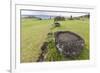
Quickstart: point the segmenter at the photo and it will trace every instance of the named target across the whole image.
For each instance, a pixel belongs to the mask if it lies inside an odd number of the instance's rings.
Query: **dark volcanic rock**
[[[46,42],[45,41],[41,47],[41,50],[44,54],[47,50],[48,43]]]
[[[44,61],[44,55],[41,53],[37,61],[37,62],[41,62]]]
[[[55,32],[55,42],[57,43],[55,43],[58,50],[58,51],[66,56],[75,57],[73,56],[78,56],[81,52],[84,47],[85,42],[84,41],[80,36],[72,32],[68,31],[57,31],[59,32]]]
[[[41,53],[39,57],[38,58],[37,62],[41,62],[44,61],[44,55],[46,54],[47,50],[48,42],[44,42],[42,46],[41,47]]]
[[[60,27],[60,23],[56,22],[55,24],[54,22],[55,27]]]

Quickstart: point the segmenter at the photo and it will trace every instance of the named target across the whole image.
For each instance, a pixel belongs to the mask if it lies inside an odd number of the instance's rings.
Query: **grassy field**
[[[43,43],[46,39],[48,32],[50,32],[50,28],[52,27],[53,22],[52,18],[50,21],[50,19],[46,20],[38,20],[30,18],[22,18],[21,21],[21,62],[25,63],[28,62],[36,62],[38,58],[40,53],[41,53],[41,47]],[[85,41],[85,47],[83,51],[80,56],[75,59],[80,60],[84,60],[89,59],[89,19],[86,18],[84,21],[80,20],[71,20],[61,21],[61,27],[58,27],[54,29],[52,29],[52,32],[59,31],[57,30],[71,31],[76,33],[82,37]],[[57,56],[56,54],[52,52],[56,52],[54,50],[50,50],[48,53],[49,55],[47,59],[47,61],[49,61],[49,57],[52,56],[56,56],[53,58],[57,57],[55,58],[59,58],[59,59],[55,59],[59,61],[60,59],[58,54]],[[68,59],[64,59],[62,60],[66,60]]]

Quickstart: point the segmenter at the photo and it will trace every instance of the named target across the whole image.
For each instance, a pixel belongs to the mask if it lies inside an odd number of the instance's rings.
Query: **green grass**
[[[37,58],[38,59],[40,52],[41,54],[41,49],[40,49],[44,41],[46,41],[47,35],[47,33],[51,32],[50,29],[52,26],[53,22],[52,18],[51,20],[40,20],[32,19],[32,18],[30,19],[26,18],[28,19],[23,19],[25,18],[21,19],[21,62],[36,62]],[[80,20],[71,20],[61,21],[61,27],[54,28],[53,27],[52,32],[61,31],[59,30],[66,31],[71,31],[78,34],[79,35],[85,40],[85,47],[83,51],[79,57],[75,58],[77,60],[84,60],[89,59],[89,19],[85,19],[84,21]],[[56,48],[55,50],[55,46],[54,48],[50,49],[47,55],[47,57],[46,61],[50,61],[50,58],[52,61],[52,58],[58,61],[63,60],[70,60],[66,58],[66,59],[62,56],[58,54]]]

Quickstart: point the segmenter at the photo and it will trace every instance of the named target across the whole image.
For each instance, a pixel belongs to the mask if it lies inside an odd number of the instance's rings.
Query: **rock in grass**
[[[57,22],[54,23],[55,27],[60,27],[61,24]]]
[[[72,32],[68,31],[59,31],[55,32],[55,41],[56,47],[58,51],[66,56],[72,57],[77,56],[79,55],[84,47],[84,45],[85,43],[83,38],[76,34]]]
[[[39,57],[38,58],[37,62],[41,62],[44,61],[44,57],[47,51],[48,42],[44,42],[42,46],[41,47],[41,53]]]

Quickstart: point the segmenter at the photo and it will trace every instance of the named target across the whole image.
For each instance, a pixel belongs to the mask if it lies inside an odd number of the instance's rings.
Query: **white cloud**
[[[69,12],[71,13],[67,12],[55,12],[43,11],[34,11],[26,10],[22,10],[21,13],[21,15],[42,15],[55,16],[63,16],[68,17],[72,15],[74,17],[85,15],[88,13],[79,13]]]

